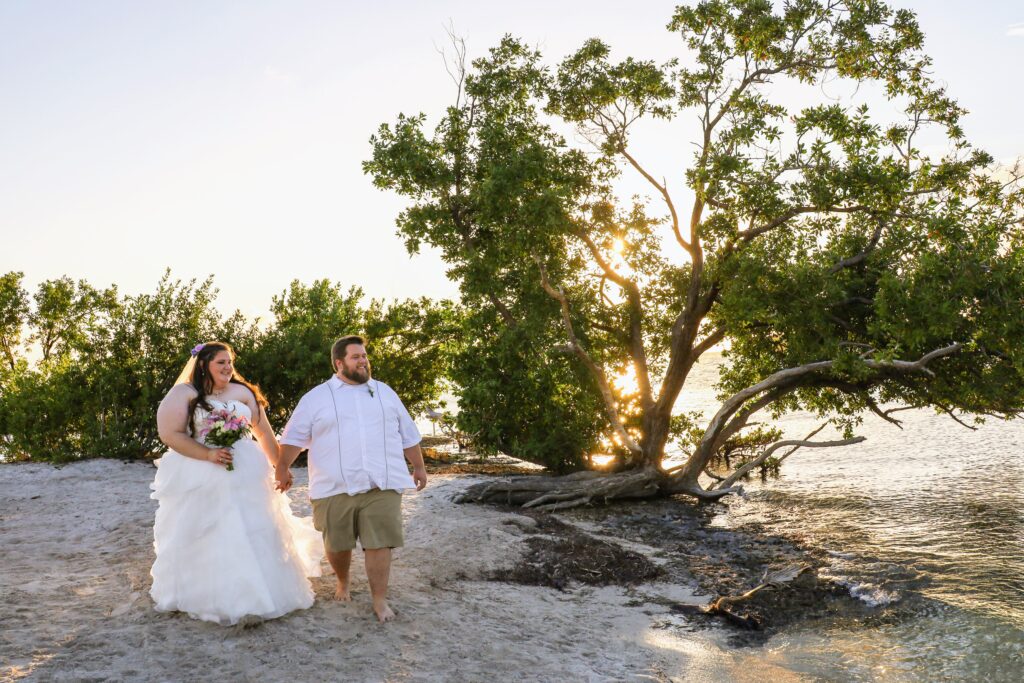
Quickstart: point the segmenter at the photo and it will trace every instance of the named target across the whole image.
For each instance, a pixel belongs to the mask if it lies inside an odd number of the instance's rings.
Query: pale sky
[[[482,54],[508,32],[540,47],[552,65],[594,35],[613,45],[615,59],[628,55],[662,61],[677,54],[678,38],[664,30],[674,3],[585,1],[489,3],[477,1],[288,2],[0,0],[0,272],[23,270],[28,287],[63,274],[130,293],[151,292],[167,266],[180,278],[215,276],[221,309],[265,317],[271,298],[296,278],[308,283],[319,277],[361,286],[373,297],[457,296],[437,255],[428,251],[410,259],[395,232],[394,220],[404,200],[375,189],[360,167],[369,154],[368,136],[401,113],[427,112],[434,121],[455,94],[436,49],[446,46],[446,25],[465,37],[471,58]],[[1024,155],[1024,0],[894,0],[918,13],[938,75],[970,113],[965,122],[968,138],[1003,161]],[[684,170],[693,129],[675,126],[648,146],[650,165],[659,176],[679,177]]]

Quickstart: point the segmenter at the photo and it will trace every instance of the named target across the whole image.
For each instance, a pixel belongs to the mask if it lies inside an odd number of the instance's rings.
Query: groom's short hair
[[[365,346],[365,341],[360,335],[349,335],[340,338],[333,344],[331,352],[332,368],[336,368],[336,362],[345,358],[348,346],[356,344]]]

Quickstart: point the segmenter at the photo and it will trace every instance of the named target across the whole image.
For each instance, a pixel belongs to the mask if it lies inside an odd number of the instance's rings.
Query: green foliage
[[[810,409],[850,431],[863,413],[887,402],[1010,418],[1024,407],[1024,272],[1021,267],[1023,192],[1019,169],[1001,169],[964,139],[961,108],[934,79],[915,16],[873,0],[794,0],[780,5],[763,0],[710,0],[676,8],[667,27],[681,38],[681,58],[661,65],[633,57],[613,62],[611,46],[593,38],[553,69],[522,41],[509,37],[465,69],[464,87],[430,132],[425,115],[401,116],[371,137],[372,157],[363,166],[376,184],[412,200],[396,223],[411,253],[425,243],[440,249],[463,293],[471,340],[453,373],[461,388],[464,428],[484,434],[488,444],[551,465],[551,443],[567,443],[564,467],[581,462],[573,450],[625,432],[635,441],[633,464],[658,464],[668,441],[687,433],[694,456],[684,475],[694,480],[721,443],[707,434],[742,416],[746,405],[772,412]],[[717,421],[700,424],[672,413],[693,362],[722,339],[732,343],[720,385],[723,400],[784,370],[824,361],[822,368],[738,398]],[[694,142],[691,162],[654,172],[636,158],[629,137],[650,119],[697,128],[676,138]],[[643,198],[615,196],[621,172],[637,173],[648,182],[660,208],[652,209]],[[886,97],[894,117],[854,101],[861,87]],[[666,178],[685,178],[694,203],[682,211]],[[908,364],[940,349],[953,349],[923,370]],[[628,368],[637,376],[637,388],[616,386],[610,381]],[[734,436],[732,443],[763,444],[768,432]],[[821,102],[824,83],[852,95]],[[589,144],[578,146],[558,133],[569,125]],[[517,345],[525,336],[533,338],[530,363]],[[811,103],[791,94],[803,85]]]
[[[454,355],[461,346],[463,309],[446,300],[436,302],[424,297],[417,300],[407,300],[388,303],[373,298],[364,310],[362,328],[367,339],[374,376],[385,382],[396,391],[412,414],[421,414],[429,407],[438,403],[442,393],[447,387]]]
[[[454,359],[451,378],[461,388],[457,423],[460,431],[470,435],[475,449],[484,453],[502,452],[559,471],[580,469],[587,454],[594,452],[605,426],[599,399],[584,368],[548,351],[556,341],[557,329],[521,324],[511,327],[499,324],[491,311],[482,311],[466,321],[466,348]]]
[[[78,458],[83,451],[83,433],[86,429],[87,418],[82,403],[88,399],[88,391],[78,366],[66,357],[33,369],[23,361],[10,376],[0,395],[0,431],[3,447],[3,456],[7,459],[64,462]]]
[[[3,355],[3,370],[0,370],[0,388],[5,371],[14,371],[19,353],[22,332],[29,310],[28,294],[21,286],[23,274],[19,272],[9,272],[0,277],[0,351]]]
[[[460,393],[459,428],[473,435],[477,448],[502,451],[558,469],[576,466],[595,439],[595,389],[591,381],[582,381],[578,368],[549,351],[558,334],[548,323],[558,310],[539,285],[537,258],[550,260],[555,278],[572,272],[573,258],[565,241],[575,228],[567,208],[583,200],[594,185],[595,166],[581,151],[566,149],[565,141],[540,122],[535,104],[548,80],[538,65],[539,54],[508,37],[489,56],[474,63],[479,72],[466,78],[467,104],[451,108],[430,139],[423,132],[425,117],[400,117],[394,126],[383,125],[373,139],[374,157],[364,165],[379,187],[394,189],[419,200],[398,218],[399,231],[412,253],[424,242],[437,246],[450,267],[448,276],[460,280],[463,304],[475,310],[493,307],[490,314],[469,317],[465,324],[466,347],[451,370]],[[520,321],[520,329],[502,330],[492,321],[495,308],[504,319]],[[544,341],[524,343],[535,334]]]
[[[354,289],[344,296],[339,287],[322,280],[308,287],[296,282],[272,303],[276,324],[264,330],[237,312],[224,320],[213,306],[217,294],[211,278],[202,282],[173,280],[167,272],[153,293],[118,299],[113,291],[99,293],[85,282],[75,284],[67,278],[43,283],[35,297],[36,307],[30,311],[20,285],[21,273],[10,273],[0,281],[0,300],[4,339],[9,340],[15,360],[0,376],[0,447],[4,458],[61,462],[86,457],[142,458],[164,450],[156,432],[155,409],[189,359],[189,351],[198,341],[218,339],[232,343],[238,354],[238,369],[261,385],[271,399],[272,424],[280,429],[301,395],[331,374],[330,346],[337,337],[354,330],[380,336],[375,374],[392,384],[414,412],[440,396],[460,312],[449,303],[426,300],[360,305],[361,291]],[[16,346],[22,328],[30,322],[42,358],[34,367],[17,354]]]
[[[272,299],[271,310],[274,321],[248,356],[239,357],[238,369],[250,379],[260,385],[270,404],[268,415],[274,428],[281,429],[301,395],[328,378],[332,373],[330,354],[331,345],[339,336],[358,333],[362,323],[359,305],[362,291],[354,287],[344,294],[340,287],[325,280],[319,280],[308,286],[293,280],[288,290]]]
[[[91,418],[82,437],[81,454],[124,458],[146,456],[162,450],[155,424],[156,408],[189,358],[188,352],[198,341],[212,338],[220,317],[213,305],[217,293],[211,277],[202,282],[173,280],[167,271],[153,293],[125,297],[104,326],[93,335],[89,350],[79,357],[91,396],[82,408]]]
[[[156,433],[155,409],[188,359],[188,350],[200,339],[209,338],[219,317],[211,305],[216,294],[210,279],[202,283],[173,281],[167,272],[154,293],[116,299],[113,292],[98,293],[83,281],[76,286],[67,278],[43,283],[35,297],[37,306],[30,317],[43,358],[35,367],[23,362],[0,394],[0,433],[6,434],[5,457],[60,462],[85,457],[142,457],[162,449]]]
[[[318,280],[308,286],[294,280],[287,291],[273,298],[271,309],[274,318],[270,328],[253,339],[251,351],[245,356],[240,355],[239,370],[258,383],[270,402],[269,416],[273,425],[280,429],[303,394],[333,374],[330,351],[335,339],[348,334],[362,334],[367,341],[374,377],[392,386],[412,413],[417,414],[440,398],[458,325],[459,312],[449,301],[435,302],[425,298],[388,303],[373,299],[364,307],[362,290],[354,286],[344,293],[340,286],[325,280]]]
[[[114,288],[103,291],[97,290],[84,281],[75,282],[68,277],[42,282],[34,297],[35,305],[28,317],[28,323],[32,331],[29,341],[37,344],[45,361],[54,356],[64,357],[84,344],[104,315],[117,307],[117,294]]]

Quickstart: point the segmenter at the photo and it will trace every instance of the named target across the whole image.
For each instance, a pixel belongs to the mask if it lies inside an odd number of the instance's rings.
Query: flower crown
[[[191,356],[196,357],[202,350],[206,344],[201,342],[191,349]]]

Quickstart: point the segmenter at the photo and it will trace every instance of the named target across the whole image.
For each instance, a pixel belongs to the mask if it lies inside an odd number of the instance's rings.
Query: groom
[[[285,491],[292,485],[290,466],[302,450],[308,449],[309,490],[315,527],[323,534],[326,555],[337,577],[336,600],[350,601],[349,576],[351,556],[358,540],[363,550],[374,610],[380,622],[391,621],[395,615],[386,602],[392,549],[403,545],[400,492],[406,489],[422,490],[428,481],[419,445],[420,433],[397,395],[389,386],[371,378],[370,364],[362,337],[346,336],[334,343],[331,353],[335,376],[303,395],[284,430],[276,470],[277,489]],[[413,475],[409,474],[406,460],[413,465]]]

